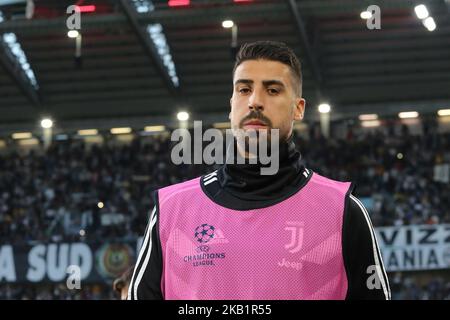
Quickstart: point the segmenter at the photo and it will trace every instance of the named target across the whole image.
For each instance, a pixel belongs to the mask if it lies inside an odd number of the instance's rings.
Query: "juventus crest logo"
[[[304,224],[303,222],[295,221],[288,221],[285,230],[290,232],[291,236],[290,241],[289,243],[285,245],[285,249],[286,249],[291,253],[296,253],[300,251],[302,247],[303,243],[304,229]]]

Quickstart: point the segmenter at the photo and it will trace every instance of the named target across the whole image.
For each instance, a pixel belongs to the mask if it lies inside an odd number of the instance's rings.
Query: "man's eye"
[[[251,92],[250,91],[250,89],[248,88],[240,88],[239,91],[239,93],[244,94]]]
[[[279,90],[274,88],[269,88],[268,90],[269,94],[278,94],[279,92]]]

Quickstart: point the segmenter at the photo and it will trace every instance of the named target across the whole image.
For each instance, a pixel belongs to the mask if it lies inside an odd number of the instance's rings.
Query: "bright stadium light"
[[[113,134],[127,134],[132,132],[132,129],[128,127],[123,127],[119,128],[113,128],[109,131]]]
[[[382,123],[378,120],[365,120],[367,121],[362,121],[361,124],[362,127],[367,128],[379,127],[381,124]]]
[[[15,44],[17,42],[17,38],[15,34],[13,33],[7,33],[3,35],[3,40],[6,44],[11,45]]]
[[[450,109],[440,109],[442,110],[438,110],[437,115],[438,113],[438,116],[442,117],[446,116],[450,116]]]
[[[166,130],[164,129],[166,129],[164,125],[156,125],[154,126],[146,126],[144,129],[145,132],[162,132]]]
[[[40,88],[39,87],[35,75],[19,42],[18,41],[17,36],[13,33],[4,33],[0,39],[0,42],[2,38],[5,45],[5,49],[9,51],[12,63],[16,65],[20,71],[22,71],[29,81],[32,86],[36,89]]]
[[[408,112],[401,112],[398,114],[399,118],[403,119],[407,119],[416,118],[419,116],[419,113],[415,111],[412,111]]]
[[[424,20],[423,21],[423,25],[431,32],[435,30],[436,28],[436,24],[433,18],[431,17],[429,17]]]
[[[182,112],[178,112],[177,117],[178,120],[181,121],[187,121],[189,118],[189,113],[188,113],[184,111],[180,111]]]
[[[172,82],[175,87],[179,87],[179,79],[177,75],[175,66],[170,50],[167,39],[164,34],[162,25],[158,23],[153,24],[149,24],[147,27],[147,31],[152,41],[156,47],[159,56],[162,62],[165,67]]]
[[[318,106],[318,111],[321,113],[329,113],[331,110],[331,108],[329,104],[323,103]]]
[[[414,8],[416,14],[419,19],[424,19],[428,17],[429,15],[429,14],[428,10],[426,6],[422,4],[418,5]]]
[[[153,2],[150,0],[132,0],[136,10],[139,13],[146,13],[154,11],[155,8]]]
[[[378,119],[378,115],[376,114],[362,114],[360,115],[359,116],[359,120],[364,121],[371,121],[376,120]]]
[[[77,38],[79,36],[79,32],[76,30],[69,30],[67,34],[68,37],[71,38]]]
[[[222,27],[225,28],[232,28],[234,26],[234,22],[231,20],[226,20],[222,22]]]
[[[53,121],[51,119],[47,118],[46,118],[41,121],[41,127],[45,129],[47,129],[52,128],[53,124]]]
[[[32,138],[32,133],[30,132],[21,132],[17,133],[13,133],[12,135],[12,137],[14,140],[23,139],[28,139]]]
[[[159,57],[162,63],[166,69],[169,77],[172,83],[175,87],[179,87],[179,80],[170,50],[165,35],[164,36],[162,25],[157,23],[147,25],[147,31],[152,41],[156,47]],[[142,14],[152,12],[155,10],[155,6],[152,0],[132,0],[135,9],[137,13]],[[168,4],[170,7],[175,6],[184,6],[190,4],[190,0],[178,0],[174,1],[169,1]]]
[[[104,207],[104,203],[102,202],[98,202],[97,206],[98,206],[99,209],[102,209]]]
[[[364,11],[362,12],[361,12],[360,16],[361,18],[366,20],[371,18],[372,17],[372,13],[369,11]]]
[[[96,135],[98,134],[98,130],[96,129],[80,129],[82,130],[78,130],[77,134],[80,136],[91,136]]]

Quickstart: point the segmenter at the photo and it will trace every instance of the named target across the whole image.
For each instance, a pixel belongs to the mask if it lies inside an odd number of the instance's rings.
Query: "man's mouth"
[[[246,121],[243,125],[244,128],[255,129],[267,128],[268,126],[267,124],[262,121],[258,120],[248,120],[250,121]]]

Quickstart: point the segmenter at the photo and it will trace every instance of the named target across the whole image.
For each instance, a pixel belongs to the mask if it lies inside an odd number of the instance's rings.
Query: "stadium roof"
[[[168,1],[153,1],[154,9],[139,14],[128,0],[85,0],[78,3],[97,6],[94,13],[82,13],[81,22],[82,46],[82,67],[76,67],[74,60],[75,40],[67,37],[66,21],[69,16],[65,9],[75,1],[34,0],[35,10],[33,19],[19,19],[25,8],[24,0],[0,0],[0,8],[5,19],[0,25],[0,34],[14,33],[36,77],[39,89],[34,88],[8,66],[4,51],[0,51],[0,124],[35,121],[44,112],[62,120],[151,116],[171,116],[181,108],[191,111],[195,118],[211,115],[228,114],[231,91],[231,71],[232,67],[231,30],[222,28],[222,20],[231,19],[238,25],[238,43],[271,39],[285,42],[296,51],[303,63],[304,95],[307,100],[307,115],[314,113],[318,102],[328,101],[336,112],[346,114],[395,110],[448,107],[450,99],[450,0],[423,0],[438,27],[432,32],[428,31],[413,11],[417,1],[409,0],[364,1],[358,0],[258,0],[235,3],[231,0],[192,0],[188,7],[168,7]],[[174,86],[146,29],[149,25],[160,24],[171,54],[180,86]],[[369,30],[359,14],[372,4],[377,4],[381,10],[381,30]]]

